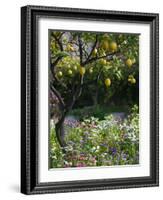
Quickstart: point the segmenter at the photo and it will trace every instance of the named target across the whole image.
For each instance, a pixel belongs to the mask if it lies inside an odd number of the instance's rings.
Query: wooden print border
[[[21,192],[25,194],[58,193],[56,192],[69,192],[112,189],[146,187],[159,185],[159,79],[159,14],[153,13],[146,13],[128,12],[116,11],[96,10],[72,8],[46,7],[42,6],[26,6],[21,8]],[[65,18],[69,18],[89,20],[116,21],[120,22],[139,23],[150,24],[150,34],[151,38],[150,43],[150,108],[150,147],[151,145],[150,154],[150,177],[139,177],[108,179],[76,181],[51,182],[41,183],[38,182],[38,125],[38,98],[37,94],[38,82],[37,76],[38,72],[37,59],[38,55],[37,48],[37,22],[38,18],[43,16],[49,18],[54,17]]]

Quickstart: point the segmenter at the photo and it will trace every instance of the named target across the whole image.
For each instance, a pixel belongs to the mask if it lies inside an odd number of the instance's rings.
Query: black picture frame
[[[26,6],[21,8],[21,192],[25,194],[57,193],[60,192],[69,192],[112,189],[145,187],[158,186],[159,184],[159,93],[159,25],[159,14],[153,13],[124,12],[120,11],[92,10],[86,9],[68,8],[33,6]],[[38,64],[37,59],[38,55],[37,50],[37,18],[41,16],[48,17],[59,17],[92,20],[97,20],[119,22],[150,24],[150,95],[150,172],[150,176],[146,177],[117,178],[111,179],[85,180],[56,182],[51,182],[39,183],[38,180],[38,123],[38,79],[37,75],[38,73]]]

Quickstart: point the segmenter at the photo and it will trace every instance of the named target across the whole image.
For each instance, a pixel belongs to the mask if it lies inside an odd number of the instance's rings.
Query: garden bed
[[[62,149],[58,143],[55,132],[55,127],[51,125],[50,142],[51,149],[50,154],[50,168],[59,167],[61,168],[66,167],[78,167],[101,166],[123,165],[138,164],[139,162],[139,120],[138,107],[134,106],[131,111],[127,115],[123,116],[117,118],[117,111],[110,114],[104,116],[100,119],[91,115],[93,117],[87,117],[83,118],[79,110],[72,112],[74,115],[66,119],[64,123],[66,135],[65,137],[67,143],[66,152],[63,153]],[[76,114],[80,113],[80,117]],[[88,109],[91,110],[91,108]]]

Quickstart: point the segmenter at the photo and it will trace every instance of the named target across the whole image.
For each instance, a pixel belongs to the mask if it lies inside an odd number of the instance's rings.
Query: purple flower
[[[122,159],[125,160],[127,159],[127,156],[124,152],[122,155]]]
[[[79,125],[79,121],[75,119],[70,118],[66,118],[64,122],[64,124],[72,128],[77,127]]]
[[[127,139],[128,138],[128,134],[126,133],[123,135],[124,139]]]
[[[84,156],[86,154],[83,152],[81,152],[80,155]]]
[[[114,156],[117,152],[117,149],[114,147],[110,147],[110,150]]]
[[[89,135],[89,132],[87,131],[84,132],[85,135]]]

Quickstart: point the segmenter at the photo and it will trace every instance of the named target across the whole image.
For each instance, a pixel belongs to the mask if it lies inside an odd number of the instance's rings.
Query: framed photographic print
[[[66,192],[125,188],[155,186],[159,185],[159,149],[158,135],[159,131],[158,118],[158,100],[159,44],[159,15],[154,13],[139,13],[114,11],[34,6],[26,6],[21,8],[21,193],[32,194]]]

